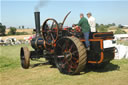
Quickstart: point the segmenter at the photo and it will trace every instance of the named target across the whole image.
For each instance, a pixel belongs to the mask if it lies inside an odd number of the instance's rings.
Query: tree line
[[[0,36],[11,35],[26,35],[29,33],[25,32],[16,32],[17,28],[13,27],[8,28],[10,29],[8,33],[9,34],[5,34],[6,30],[6,26],[4,24],[3,26],[1,22],[0,24]],[[117,26],[116,25],[115,23],[105,25],[103,24],[98,24],[97,22],[96,27],[97,31],[100,32],[108,32],[109,28],[109,27],[113,26]],[[122,27],[122,26],[120,23],[116,29],[115,34],[126,34],[126,32],[121,29]],[[24,29],[24,26],[19,26],[19,29]]]
[[[117,27],[115,23],[105,25],[103,24],[98,24],[97,22],[96,27],[97,31],[100,32],[108,32],[109,28],[113,26],[116,26],[116,29],[114,30],[116,30],[114,34],[126,34],[128,32],[123,31],[122,28],[123,28],[121,24],[120,23]]]
[[[29,33],[25,32],[17,32],[16,33],[17,29],[16,27],[10,27],[9,30],[8,34],[4,34],[6,33],[6,26],[1,23],[0,24],[0,36],[13,35],[27,35]],[[20,27],[19,25],[19,29],[24,29],[24,26]]]

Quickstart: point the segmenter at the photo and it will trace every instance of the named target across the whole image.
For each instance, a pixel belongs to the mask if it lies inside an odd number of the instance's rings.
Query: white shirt
[[[88,18],[88,20],[91,30],[91,32],[96,32],[96,25],[95,18],[91,16],[92,17]]]

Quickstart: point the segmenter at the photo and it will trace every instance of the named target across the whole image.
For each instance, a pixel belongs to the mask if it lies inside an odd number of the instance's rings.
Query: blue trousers
[[[90,47],[89,37],[89,33],[91,32],[84,32],[85,43],[86,47]]]

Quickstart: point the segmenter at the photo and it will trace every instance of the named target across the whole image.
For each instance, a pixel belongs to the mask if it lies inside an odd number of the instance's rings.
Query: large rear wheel
[[[55,48],[56,54],[55,59],[56,65],[60,72],[66,74],[77,74],[81,72],[84,68],[86,64],[87,55],[86,52],[85,46],[83,44],[78,38],[74,37],[66,37],[61,39],[57,42],[56,46],[56,50]]]

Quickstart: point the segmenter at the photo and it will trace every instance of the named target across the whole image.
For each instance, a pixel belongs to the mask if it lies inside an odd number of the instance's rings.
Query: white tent
[[[126,53],[125,58],[128,59],[128,47],[127,45],[127,49]]]
[[[118,51],[115,55],[115,59],[119,59],[126,58],[128,59],[128,46],[121,45],[117,45],[114,47],[116,47]]]

